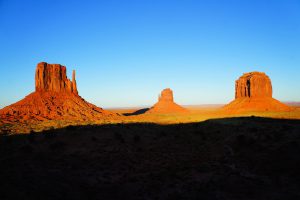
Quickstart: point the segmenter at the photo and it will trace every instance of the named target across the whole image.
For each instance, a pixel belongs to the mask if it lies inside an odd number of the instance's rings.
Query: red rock
[[[272,97],[272,87],[270,78],[264,73],[260,72],[249,72],[251,73],[246,73],[242,76],[236,81],[235,90],[236,91],[235,96],[236,98],[247,97]]]
[[[78,95],[75,76],[75,72],[73,70],[72,81],[69,80],[66,75],[66,67],[58,64],[50,64],[43,62],[37,65],[35,79],[36,91],[30,94],[23,99],[15,103],[0,110],[0,120],[16,121],[37,120],[37,121],[54,120],[96,120],[114,116],[115,114],[98,107],[86,101]]]
[[[173,91],[169,88],[165,89],[164,89],[159,96],[158,101],[161,102],[174,102],[173,97]]]
[[[233,113],[249,112],[264,111],[290,111],[291,108],[280,102],[272,97],[272,86],[270,78],[264,73],[260,72],[249,72],[251,73],[246,73],[238,79],[235,83],[235,100],[231,102],[227,105],[223,107],[223,110]]]
[[[75,70],[73,70],[72,77],[72,82],[73,88],[72,86],[73,91],[72,89],[73,93],[78,94],[76,81],[75,76]]]
[[[169,88],[167,88],[162,91],[158,98],[158,102],[146,112],[149,113],[183,113],[188,111],[184,108],[175,103],[173,97],[173,91]]]
[[[59,64],[50,64],[43,62],[39,63],[38,63],[36,70],[35,79],[36,86],[35,87],[38,92],[46,91],[61,92],[72,92],[70,93],[78,94],[75,77],[75,71],[73,71],[73,74],[72,81],[69,80],[66,75],[66,67]]]
[[[71,93],[59,93],[50,91],[48,92],[34,92],[30,94],[20,101],[2,109],[0,112],[0,114],[4,114],[17,119],[22,117],[24,119],[42,119],[46,120],[53,119],[73,119],[77,120],[86,119],[96,119],[103,118],[106,114],[110,114],[110,112],[104,110],[94,105],[87,102],[79,96]]]

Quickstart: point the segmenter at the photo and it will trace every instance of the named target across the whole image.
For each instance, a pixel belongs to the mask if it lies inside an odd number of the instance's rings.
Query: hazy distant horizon
[[[283,1],[279,0],[269,1],[265,0],[241,1],[236,0],[226,1],[217,0],[207,1],[188,0],[184,1],[169,0],[121,1],[58,1],[54,0],[34,1],[2,0],[0,4],[0,52],[0,64],[1,68],[0,79],[0,109],[20,100],[35,90],[34,82],[35,68],[38,62],[58,63],[66,66],[68,77],[71,78],[71,72],[75,68],[79,94],[88,101],[102,108],[125,107],[139,107],[143,105],[153,105],[157,100],[158,94],[165,88],[171,88],[174,92],[175,102],[182,105],[225,104],[234,99],[234,83],[244,72],[259,71],[264,72],[271,78],[273,87],[273,97],[281,101],[300,101],[299,82],[300,66],[300,2],[296,0]]]

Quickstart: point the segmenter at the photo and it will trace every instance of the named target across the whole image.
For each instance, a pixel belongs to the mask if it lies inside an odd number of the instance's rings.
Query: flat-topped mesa
[[[224,111],[232,113],[252,112],[279,111],[289,111],[292,109],[276,99],[272,98],[272,86],[270,78],[264,73],[260,72],[250,72],[248,73],[244,73],[235,83],[235,100],[224,106],[223,109]]]
[[[35,76],[35,88],[36,92],[50,91],[57,92],[68,92],[73,93],[77,95],[78,94],[75,76],[75,70],[73,70],[72,81],[67,78],[66,71],[66,67],[59,64],[49,64],[45,62],[42,62],[37,64]]]
[[[158,101],[160,102],[164,101],[162,102],[174,102],[173,97],[173,91],[169,88],[165,88],[167,89],[164,89],[161,93],[158,98]]]
[[[257,98],[272,97],[272,86],[270,78],[264,73],[260,72],[250,72],[248,73],[244,73],[235,83],[235,98],[242,98],[246,97],[251,98]]]

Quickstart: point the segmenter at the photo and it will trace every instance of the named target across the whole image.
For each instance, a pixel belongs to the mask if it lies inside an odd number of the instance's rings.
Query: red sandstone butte
[[[35,76],[35,89],[37,92],[40,91],[67,92],[78,94],[75,76],[75,70],[73,70],[72,81],[69,80],[66,75],[66,67],[59,64],[50,64],[43,62],[42,62],[37,65]]]
[[[188,111],[184,108],[175,103],[173,99],[173,91],[169,88],[167,88],[162,91],[158,98],[158,102],[146,112],[149,113],[183,113]]]
[[[0,110],[0,118],[2,122],[24,122],[28,120],[36,120],[40,121],[49,120],[96,120],[108,116],[114,116],[111,112],[102,109],[86,101],[81,97],[78,94],[75,76],[75,71],[73,71],[72,81],[67,78],[66,71],[66,67],[58,64],[50,64],[42,62],[36,66],[35,81],[35,91],[27,96],[23,99],[15,103]]]
[[[272,97],[272,86],[270,78],[266,74],[262,72],[250,72],[248,73],[244,73],[235,83],[235,100],[223,107],[224,111],[235,113],[247,112],[274,111],[290,111],[291,108],[277,100]]]

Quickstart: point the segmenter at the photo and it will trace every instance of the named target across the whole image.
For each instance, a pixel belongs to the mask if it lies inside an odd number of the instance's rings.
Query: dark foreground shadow
[[[143,114],[149,110],[149,108],[142,108],[144,109],[140,109],[132,113],[125,113],[122,115],[126,116],[139,115]]]
[[[300,173],[300,120],[285,120],[250,117],[244,118],[232,118],[218,119],[197,123],[171,125],[143,124],[122,124],[95,126],[71,126],[64,128],[26,135],[0,136],[0,199],[138,199],[264,199],[300,199]]]

